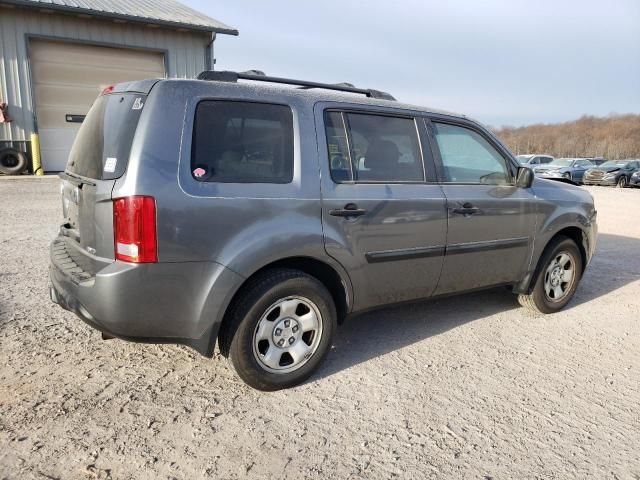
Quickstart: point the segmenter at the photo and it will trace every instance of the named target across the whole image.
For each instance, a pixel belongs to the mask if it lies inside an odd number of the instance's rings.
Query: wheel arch
[[[550,244],[559,237],[567,237],[575,242],[581,255],[582,265],[582,275],[589,261],[588,253],[589,251],[588,236],[586,232],[581,226],[575,225],[565,225],[547,236],[543,246],[537,252],[533,258],[535,260],[535,264],[522,281],[514,287],[514,292],[521,294],[530,294],[532,290],[533,286],[541,267],[540,261]]]
[[[271,269],[285,268],[299,270],[315,278],[325,286],[331,295],[335,303],[338,317],[338,323],[342,323],[344,319],[351,309],[353,304],[353,292],[350,280],[345,272],[337,266],[313,257],[303,256],[293,256],[279,259],[266,264],[252,272],[238,287],[231,298],[221,316],[220,326],[217,332],[212,332],[211,345],[223,335],[225,326],[229,324],[229,317],[234,305],[238,300],[250,281],[257,275]]]

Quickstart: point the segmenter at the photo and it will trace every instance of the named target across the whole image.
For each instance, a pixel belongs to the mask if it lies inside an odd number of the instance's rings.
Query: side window
[[[348,145],[347,135],[344,127],[343,116],[342,112],[329,111],[324,113],[325,128],[330,169],[332,179],[337,183],[353,180]]]
[[[502,185],[512,183],[510,174],[505,164],[505,160],[497,150],[479,134],[470,129],[453,125],[433,122],[436,140],[440,151],[444,171],[445,181],[452,182],[475,183]]]
[[[424,175],[422,158],[416,125],[414,119],[361,113],[326,112],[325,122],[332,178],[337,182],[348,180],[363,182],[424,182]]]
[[[415,121],[411,118],[407,118],[355,113],[346,113],[345,117],[350,136],[351,145],[351,156],[355,180],[360,181],[400,182],[405,181],[424,181],[424,174],[422,164],[422,159]]]
[[[541,157],[541,159],[542,163],[546,164],[551,163],[553,159],[550,157]]]
[[[287,106],[246,102],[220,101],[204,101],[199,103],[196,109],[191,162],[192,174],[196,180],[206,182],[237,183],[290,183],[293,177],[293,121],[291,109]]]

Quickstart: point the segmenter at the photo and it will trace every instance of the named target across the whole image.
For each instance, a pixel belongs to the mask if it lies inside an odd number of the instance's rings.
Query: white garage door
[[[30,57],[35,98],[37,121],[40,135],[42,163],[45,171],[64,171],[68,155],[80,123],[77,123],[88,111],[95,99],[106,86],[127,81],[161,77],[165,77],[164,57],[162,53],[122,48],[113,48],[72,43],[37,40],[31,40],[30,45]]]

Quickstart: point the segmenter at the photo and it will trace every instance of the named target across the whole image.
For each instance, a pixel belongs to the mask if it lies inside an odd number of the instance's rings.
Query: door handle
[[[470,202],[465,202],[462,206],[462,207],[452,209],[452,212],[456,214],[460,214],[466,216],[472,215],[477,213],[480,211],[478,207],[473,206]]]
[[[343,209],[333,209],[329,211],[329,215],[340,217],[354,217],[364,215],[366,212],[366,210],[358,208],[356,204],[352,203],[347,203]]]

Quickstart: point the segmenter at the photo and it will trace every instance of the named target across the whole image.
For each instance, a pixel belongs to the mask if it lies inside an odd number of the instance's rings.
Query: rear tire
[[[260,274],[250,282],[235,301],[229,313],[228,322],[220,335],[220,349],[240,378],[251,387],[264,391],[273,391],[298,385],[310,377],[322,362],[330,348],[337,325],[336,309],[331,295],[323,284],[315,278],[300,271],[291,269],[273,269]]]
[[[581,253],[573,240],[564,236],[558,236],[548,245],[539,262],[533,287],[530,294],[520,294],[517,299],[522,306],[539,313],[547,314],[554,313],[564,308],[574,295],[581,277],[583,269]]]

